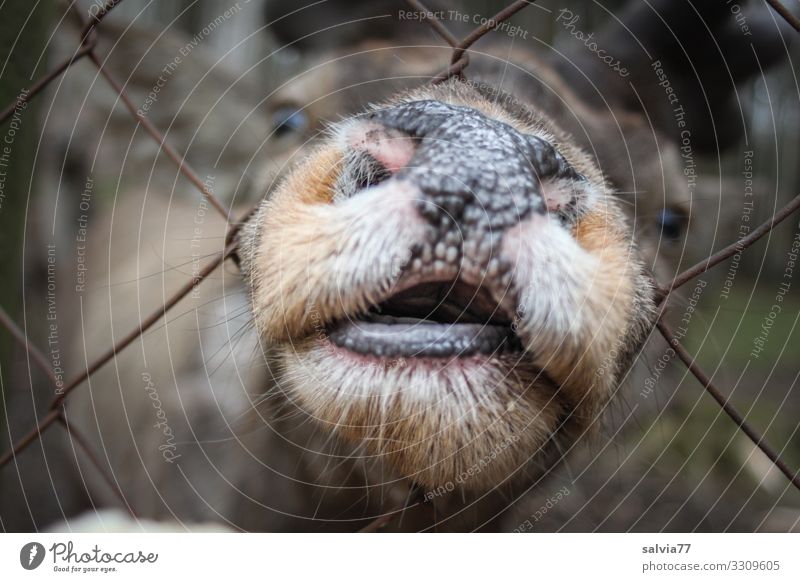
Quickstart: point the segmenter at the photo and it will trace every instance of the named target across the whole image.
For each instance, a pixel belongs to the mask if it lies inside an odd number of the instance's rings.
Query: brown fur
[[[503,252],[517,266],[512,292],[516,306],[535,301],[520,315],[518,324],[533,356],[517,362],[491,359],[478,364],[477,378],[460,377],[459,364],[410,364],[408,369],[392,369],[377,361],[355,364],[337,363],[341,355],[325,352],[324,325],[333,320],[356,315],[391,294],[391,257],[407,255],[414,240],[425,238],[425,227],[398,191],[383,193],[379,186],[348,200],[336,202],[331,191],[336,173],[347,157],[335,137],[313,153],[269,195],[243,232],[243,270],[251,288],[256,327],[266,344],[276,347],[282,376],[281,392],[325,428],[366,447],[378,459],[387,460],[399,475],[432,489],[452,481],[491,453],[498,443],[516,439],[489,468],[460,486],[472,492],[490,489],[518,470],[550,456],[554,437],[567,425],[574,434],[596,428],[597,415],[612,393],[626,355],[637,349],[652,318],[650,285],[640,286],[646,279],[625,219],[606,187],[602,173],[546,112],[494,102],[468,85],[455,80],[436,87],[424,86],[391,99],[389,103],[427,99],[468,106],[527,133],[543,136],[555,144],[568,160],[602,194],[576,223],[572,237],[566,231],[551,239],[535,231],[556,228],[537,215],[507,233]],[[526,271],[532,254],[559,265],[556,276],[571,292],[550,288],[556,281],[542,281],[543,275]],[[616,355],[605,373],[596,372],[612,349]],[[556,313],[560,319],[554,326],[547,318]]]

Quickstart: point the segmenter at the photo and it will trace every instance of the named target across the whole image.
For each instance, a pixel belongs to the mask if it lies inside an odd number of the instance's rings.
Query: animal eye
[[[687,220],[685,213],[681,210],[673,208],[667,207],[660,211],[656,220],[657,224],[661,231],[663,237],[671,241],[678,241],[684,232]]]
[[[272,115],[273,127],[273,135],[278,138],[283,137],[292,133],[299,134],[305,132],[308,128],[310,123],[308,114],[303,111],[291,106],[282,106],[275,110]]]

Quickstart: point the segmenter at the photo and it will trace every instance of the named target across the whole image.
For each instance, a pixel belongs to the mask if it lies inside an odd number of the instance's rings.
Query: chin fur
[[[382,359],[359,356],[315,338],[298,345],[282,347],[277,351],[283,378],[281,389],[290,402],[330,430],[347,439],[363,442],[368,455],[376,462],[388,461],[401,476],[429,489],[447,485],[474,492],[488,489],[516,474],[542,453],[564,412],[553,385],[525,356],[509,355],[443,359],[428,358]]]

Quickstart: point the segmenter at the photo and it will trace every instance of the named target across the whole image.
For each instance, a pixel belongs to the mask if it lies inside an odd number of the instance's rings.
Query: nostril
[[[366,154],[360,164],[358,170],[355,174],[354,179],[357,191],[366,189],[381,183],[391,177],[392,173],[377,160],[373,156]]]
[[[546,180],[542,182],[542,194],[545,201],[548,212],[554,214],[567,218],[574,214],[577,206],[577,192],[573,181],[567,180]]]

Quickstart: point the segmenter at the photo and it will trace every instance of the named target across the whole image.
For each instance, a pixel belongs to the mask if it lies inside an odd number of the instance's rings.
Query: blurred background
[[[212,221],[211,210],[202,207],[197,193],[131,115],[88,60],[83,59],[2,125],[0,201],[0,305],[67,380],[86,366],[81,360],[110,346],[91,344],[92,330],[86,328],[83,269],[108,269],[77,258],[105,244],[107,226],[100,217],[116,212],[115,223],[143,229],[134,199],[163,196],[165,213],[184,205]],[[261,197],[296,145],[275,128],[308,122],[287,112],[276,96],[286,83],[321,61],[314,37],[287,46],[276,30],[294,21],[274,22],[290,3],[240,0],[236,2],[125,0],[100,26],[98,54],[147,118],[225,203],[244,210]],[[657,336],[635,368],[601,441],[575,456],[552,485],[514,505],[521,521],[536,513],[562,485],[571,491],[535,523],[535,531],[574,530],[783,531],[800,529],[800,495],[729,420],[682,364],[669,357],[664,342]],[[685,345],[792,468],[799,467],[800,347],[797,328],[800,311],[800,268],[796,265],[800,219],[796,214],[747,251],[707,272],[673,299],[669,319],[677,329],[685,319]],[[800,192],[800,108],[798,82],[799,42],[786,44],[787,59],[739,89],[738,98],[748,136],[698,161],[699,186],[674,209],[688,219],[688,231],[664,247],[672,274],[736,240],[742,225],[759,225]],[[113,503],[107,492],[97,492],[82,452],[64,445],[64,431],[56,427],[0,471],[0,528],[10,531],[38,529],[92,507]],[[0,108],[13,103],[21,91],[76,50],[80,25],[63,2],[11,2],[1,7]],[[0,448],[5,452],[46,410],[53,393],[47,379],[8,332],[0,332]],[[569,47],[576,40],[553,16],[565,8],[580,16],[580,30],[599,30],[626,2],[541,1],[510,20],[524,33],[489,34],[476,48],[492,43],[530,50],[542,45]],[[172,288],[155,280],[162,298],[193,273],[199,255],[185,249],[167,261],[168,227],[146,246],[174,276]],[[375,35],[384,27],[416,27],[431,45],[443,44],[423,24],[396,21],[403,2],[378,2],[372,8],[388,16],[374,20]],[[472,15],[492,15],[504,2],[462,1],[447,7]],[[365,30],[344,20],[324,33],[342,43],[351,42]],[[204,254],[220,251],[224,222],[204,231]],[[94,14],[100,3],[77,2],[80,14]],[[130,323],[150,310],[132,302]],[[444,20],[455,31],[464,31],[463,23]],[[146,283],[154,273],[140,273],[137,281]],[[643,225],[659,217],[638,214]],[[317,31],[327,23],[302,22]]]

